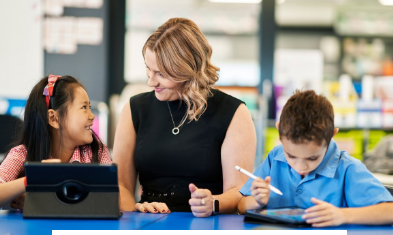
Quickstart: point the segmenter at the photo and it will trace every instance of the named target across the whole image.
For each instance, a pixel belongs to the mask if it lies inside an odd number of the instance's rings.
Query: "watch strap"
[[[217,198],[213,197],[213,209],[212,213],[215,214],[219,213],[219,200]]]

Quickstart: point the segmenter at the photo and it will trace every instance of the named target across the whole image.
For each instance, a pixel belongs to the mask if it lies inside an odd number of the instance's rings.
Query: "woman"
[[[212,50],[206,39],[196,24],[188,19],[172,18],[162,25],[149,37],[143,48],[142,52],[146,66],[146,72],[149,79],[148,85],[154,88],[154,91],[131,97],[130,102],[125,105],[120,116],[114,143],[114,162],[118,164],[120,193],[120,210],[159,213],[168,213],[172,211],[192,211],[196,217],[209,217],[213,212],[234,213],[241,196],[238,191],[248,178],[235,172],[235,164],[251,171],[256,149],[256,135],[251,116],[244,103],[237,99],[212,88],[218,77],[219,69],[210,63]],[[141,202],[136,204],[134,196],[136,179],[138,172],[142,191]]]

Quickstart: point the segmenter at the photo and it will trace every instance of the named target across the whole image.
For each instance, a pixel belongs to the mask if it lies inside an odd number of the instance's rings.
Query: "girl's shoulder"
[[[10,156],[17,156],[21,157],[26,158],[27,152],[27,150],[25,146],[23,145],[19,145],[17,146],[12,148],[7,155],[7,157]]]
[[[20,145],[13,148],[12,148],[3,161],[0,166],[0,182],[8,182],[16,179],[20,177],[24,167],[23,166],[26,160],[27,151],[25,146],[24,145]]]

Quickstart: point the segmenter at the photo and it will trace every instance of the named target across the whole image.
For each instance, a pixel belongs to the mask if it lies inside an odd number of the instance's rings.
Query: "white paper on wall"
[[[103,0],[61,0],[63,3],[64,7],[84,8],[88,8],[97,9],[101,8],[103,5]]]
[[[76,27],[77,21],[75,17],[61,17],[51,18],[49,17],[45,19],[44,28],[44,46],[45,50],[49,53],[66,54],[72,54],[76,53],[77,49],[77,34]]]
[[[46,15],[53,16],[61,16],[64,12],[63,0],[45,0],[44,3],[44,11]]]
[[[76,19],[77,21],[76,26],[77,43],[80,44],[94,45],[98,45],[102,42],[103,38],[103,21],[101,18],[89,17],[80,17]]]
[[[46,17],[44,25],[44,46],[45,50],[49,53],[66,54],[73,54],[77,52],[77,44],[96,45],[102,44],[103,36],[103,21],[101,18],[89,17],[71,17],[67,16],[65,17]]]

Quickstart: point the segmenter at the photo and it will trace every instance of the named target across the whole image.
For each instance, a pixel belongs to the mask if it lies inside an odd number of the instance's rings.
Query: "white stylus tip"
[[[239,166],[235,166],[236,171],[237,170],[240,170],[241,168]]]

